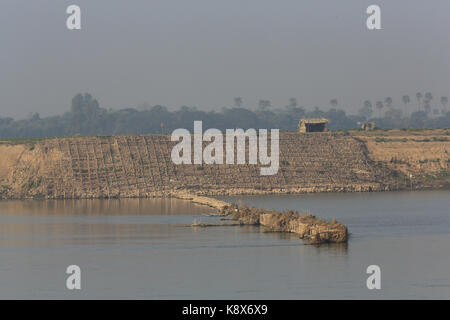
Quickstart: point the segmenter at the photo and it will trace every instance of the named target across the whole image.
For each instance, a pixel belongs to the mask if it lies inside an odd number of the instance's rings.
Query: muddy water
[[[183,226],[195,220],[208,221],[216,219],[205,216],[211,209],[176,199],[77,200],[71,201],[0,201],[0,298],[76,298],[227,299],[242,299],[265,298],[269,299],[348,298],[386,299],[409,298],[450,298],[450,191],[382,193],[228,197],[223,199],[234,201],[241,199],[246,203],[267,208],[308,210],[316,215],[327,218],[335,217],[346,224],[352,234],[348,245],[312,246],[306,245],[294,235],[278,233],[261,233],[257,227],[219,227],[200,229]],[[66,267],[73,264],[81,266],[81,290],[73,291],[66,290]],[[381,290],[369,291],[366,287],[366,267],[374,263],[381,267]]]

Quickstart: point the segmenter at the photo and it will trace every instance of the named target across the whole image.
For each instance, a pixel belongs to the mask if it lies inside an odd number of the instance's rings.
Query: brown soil
[[[409,186],[416,189],[449,187],[450,183],[450,130],[403,131],[401,130],[394,130],[386,132],[381,132],[376,135],[357,136],[367,145],[370,158],[377,162],[385,165],[393,170],[403,173],[408,180]]]
[[[168,135],[125,136],[62,138],[44,140],[33,143],[9,145],[4,142],[0,145],[0,198],[90,198],[182,196],[186,194],[200,196],[246,194],[325,192],[385,191],[409,188],[448,187],[449,157],[449,131],[430,131],[416,133],[392,132],[376,132],[364,134],[317,133],[313,134],[280,133],[280,168],[277,174],[272,176],[260,176],[260,165],[174,165],[170,157],[174,144]]]

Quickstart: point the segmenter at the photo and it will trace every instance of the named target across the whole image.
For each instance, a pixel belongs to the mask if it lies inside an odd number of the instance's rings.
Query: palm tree
[[[420,111],[421,107],[422,93],[418,92],[416,94],[416,98],[418,102],[418,111]]]
[[[337,99],[334,99],[330,100],[330,105],[334,108],[336,108],[338,105],[338,101]]]
[[[442,112],[443,114],[447,112],[447,109],[448,97],[444,96],[443,95],[440,99],[440,101],[443,107]]]
[[[428,92],[426,94],[425,92],[424,98],[423,105],[424,103],[424,108],[427,113],[430,113],[432,108],[431,106],[431,102],[433,98],[433,97],[432,93]]]
[[[389,108],[391,108],[393,101],[394,100],[390,97],[386,97],[384,101],[386,106]]]
[[[381,119],[381,111],[384,107],[384,106],[382,101],[377,101],[376,103],[376,107],[379,111],[379,116]]]
[[[297,99],[293,97],[294,98],[290,98],[289,101],[289,107],[297,107]]]
[[[264,111],[265,110],[270,107],[271,107],[271,103],[270,100],[259,100],[258,105],[260,109]]]
[[[424,109],[427,114],[430,113],[431,109],[430,100],[426,99],[423,101]]]
[[[372,105],[373,104],[369,101],[371,100],[366,100],[365,99],[363,108],[359,109],[358,111],[359,115],[363,116],[366,120],[370,119],[371,116],[373,112]]]
[[[410,103],[410,99],[409,95],[404,95],[402,98],[402,102],[404,103],[405,107],[405,116],[406,118],[407,108],[407,104]]]

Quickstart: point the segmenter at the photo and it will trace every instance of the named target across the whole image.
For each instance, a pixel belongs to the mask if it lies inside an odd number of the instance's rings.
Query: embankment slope
[[[260,176],[260,165],[175,165],[170,158],[172,148],[175,144],[168,135],[110,136],[62,138],[48,139],[31,143],[27,142],[14,144],[4,141],[0,145],[0,198],[97,198],[120,197],[156,197],[187,193],[199,195],[219,195],[273,193],[379,191],[407,188],[420,188],[426,181],[431,186],[448,187],[448,178],[450,145],[447,131],[432,134],[435,140],[427,133],[428,138],[415,135],[413,139],[428,139],[428,142],[404,141],[398,146],[388,140],[384,142],[373,135],[332,133],[308,134],[280,133],[280,168],[277,174],[272,176]],[[411,155],[411,147],[415,154],[439,154],[439,164],[428,156],[429,168],[418,162],[419,166],[413,165],[411,161],[424,161]],[[436,169],[439,174],[428,178],[431,168]],[[400,160],[410,163],[408,167],[400,166]],[[433,145],[441,151],[434,150]]]

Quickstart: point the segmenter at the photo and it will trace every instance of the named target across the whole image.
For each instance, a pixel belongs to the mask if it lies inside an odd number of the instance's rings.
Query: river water
[[[275,233],[261,233],[258,227],[226,227],[194,228],[185,226],[195,220],[216,222],[216,218],[204,216],[213,210],[177,199],[66,200],[46,201],[0,201],[0,298],[57,299],[101,298],[168,299],[383,299],[450,298],[450,191],[429,191],[423,192],[410,192],[255,196],[226,197],[221,199],[236,202],[241,200],[246,204],[265,208],[306,210],[320,217],[330,219],[334,217],[348,226],[351,236],[347,245],[307,245],[293,234]],[[66,267],[77,264],[81,270],[81,290],[67,290],[66,285]],[[366,286],[366,267],[377,264],[381,270],[381,290],[368,290]]]

